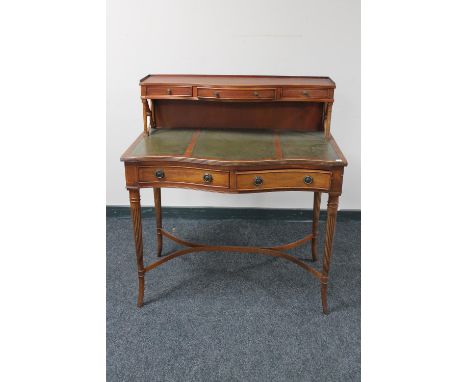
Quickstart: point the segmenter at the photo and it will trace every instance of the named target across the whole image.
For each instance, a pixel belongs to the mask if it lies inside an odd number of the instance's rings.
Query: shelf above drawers
[[[176,76],[152,75],[146,77],[140,82],[141,90],[141,97],[145,99],[184,99],[193,101],[204,100],[232,101],[247,102],[263,101],[267,102],[272,101],[282,102],[297,101],[322,102],[333,102],[333,97],[335,85],[333,81],[325,77],[250,77],[246,78],[242,76],[194,76],[186,75]]]

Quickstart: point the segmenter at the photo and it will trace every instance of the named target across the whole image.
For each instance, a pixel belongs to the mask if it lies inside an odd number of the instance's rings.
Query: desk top
[[[261,164],[266,162],[279,164],[300,163],[311,165],[346,166],[347,162],[332,137],[328,139],[324,137],[323,132],[305,132],[282,130],[251,130],[229,129],[161,129],[153,130],[149,136],[141,134],[120,159],[125,162],[160,160],[174,160],[184,162],[223,165]]]

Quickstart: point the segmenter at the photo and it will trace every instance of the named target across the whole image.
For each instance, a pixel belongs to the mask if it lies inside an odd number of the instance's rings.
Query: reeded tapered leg
[[[313,235],[311,243],[312,259],[313,261],[317,261],[318,256],[317,255],[317,240],[319,220],[320,214],[321,192],[314,192],[313,216],[312,227],[312,233]]]
[[[161,203],[161,189],[159,188],[153,188],[154,194],[155,211],[156,217],[156,230],[157,252],[157,257],[161,257],[163,243],[162,240],[162,232],[161,234],[162,226]]]
[[[131,214],[132,218],[134,238],[136,254],[136,258],[138,273],[139,286],[138,293],[137,306],[140,307],[143,305],[144,289],[144,278],[145,272],[143,258],[143,244],[142,235],[141,214],[140,197],[140,193],[139,189],[129,189],[130,199]]]
[[[338,206],[339,196],[334,194],[329,194],[327,208],[326,234],[325,239],[325,245],[323,261],[323,267],[322,272],[323,276],[321,279],[321,293],[323,312],[324,314],[328,314],[329,312],[327,300],[327,294],[328,278],[330,263],[332,252],[332,248],[335,229],[337,212]]]

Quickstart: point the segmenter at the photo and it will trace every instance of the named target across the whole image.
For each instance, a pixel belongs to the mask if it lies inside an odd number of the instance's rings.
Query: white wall
[[[331,130],[350,164],[345,170],[344,187],[340,205],[341,209],[360,209],[360,0],[354,0],[240,0],[232,1],[210,0],[199,1],[181,0],[113,0],[108,2],[107,45],[107,205],[128,205],[128,195],[125,186],[123,164],[119,160],[121,154],[143,129],[138,84],[140,78],[149,73],[303,75],[329,75],[337,83]],[[181,206],[218,206],[282,208],[312,208],[312,193],[285,192],[239,195],[220,194],[189,190],[163,189],[162,205]],[[142,190],[142,205],[152,205],[152,191]]]

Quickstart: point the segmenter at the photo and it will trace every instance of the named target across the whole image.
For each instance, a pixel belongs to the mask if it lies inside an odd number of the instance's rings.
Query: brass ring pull
[[[159,169],[155,172],[155,174],[156,178],[161,179],[163,179],[165,176],[165,174],[163,170]]]
[[[214,94],[216,98],[219,98],[220,97],[220,93],[219,92],[215,92]]]
[[[313,178],[310,176],[305,176],[304,179],[304,183],[307,184],[311,184],[313,182]]]
[[[167,92],[168,95],[171,95],[172,93],[172,89],[168,88],[166,92]]]
[[[263,184],[263,179],[259,176],[257,176],[255,177],[253,182],[255,186],[259,186]]]
[[[258,97],[259,95],[260,94],[256,91],[254,91],[253,95],[254,93],[254,96]]]
[[[308,97],[309,96],[309,92],[306,90],[304,90],[303,93],[303,95]]]
[[[207,173],[205,173],[203,177],[204,182],[207,183],[211,183],[213,180],[213,178],[211,174]]]

